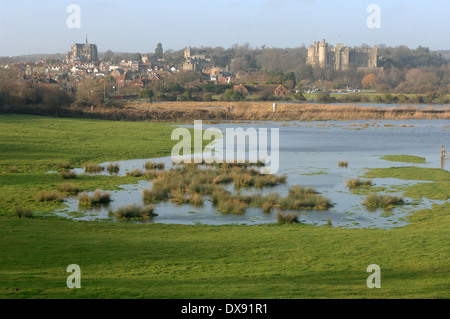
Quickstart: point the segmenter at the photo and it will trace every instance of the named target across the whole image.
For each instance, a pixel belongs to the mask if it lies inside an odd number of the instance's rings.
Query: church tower
[[[184,56],[186,60],[189,60],[191,57],[191,49],[190,45],[185,49],[184,54]]]

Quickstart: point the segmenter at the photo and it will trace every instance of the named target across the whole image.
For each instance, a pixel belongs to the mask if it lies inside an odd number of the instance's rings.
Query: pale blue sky
[[[446,0],[398,0],[340,0],[213,0],[146,0],[22,0],[10,1],[0,0],[0,56],[40,53],[65,53],[74,42],[84,42],[87,33],[90,43],[97,43],[99,51],[153,52],[158,42],[162,43],[164,49],[180,50],[190,42],[193,47],[207,46],[228,48],[235,44],[249,43],[253,47],[297,47],[303,44],[307,46],[324,38],[333,46],[341,36],[341,42],[351,46],[364,44],[385,44],[391,46],[406,45],[413,49],[420,45],[429,47],[433,50],[450,49],[449,37],[450,33],[450,1]],[[78,4],[81,9],[81,29],[69,29],[65,23],[69,15],[65,10],[69,4]],[[381,9],[381,29],[369,29],[365,23],[369,15],[366,11],[369,4],[378,4]]]

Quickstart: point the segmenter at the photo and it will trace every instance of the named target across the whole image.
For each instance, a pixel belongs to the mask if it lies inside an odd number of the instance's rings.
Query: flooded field
[[[375,121],[277,122],[238,122],[203,125],[203,129],[213,126],[225,132],[226,128],[235,127],[250,128],[278,128],[280,137],[280,167],[278,173],[287,175],[287,183],[261,190],[249,189],[241,193],[266,195],[275,191],[284,197],[292,185],[313,187],[320,193],[331,200],[333,207],[324,211],[309,210],[289,212],[297,214],[301,222],[314,225],[326,225],[331,223],[333,227],[360,228],[382,228],[386,229],[406,225],[406,216],[413,211],[429,207],[434,203],[442,203],[437,201],[404,198],[406,204],[387,211],[381,209],[368,211],[362,203],[367,194],[354,194],[345,186],[345,180],[363,175],[367,168],[379,168],[401,166],[411,166],[441,168],[440,150],[442,145],[448,144],[450,133],[450,124],[444,120],[407,120],[403,121]],[[162,223],[223,225],[221,224],[246,224],[250,225],[277,222],[276,210],[264,214],[261,208],[249,207],[243,215],[223,214],[217,211],[207,197],[203,206],[177,205],[169,201],[156,204],[154,212],[159,215],[145,222]],[[79,208],[77,196],[65,200],[66,207],[55,213],[59,215],[77,220],[116,220],[107,212],[131,204],[142,205],[142,190],[152,186],[151,181],[140,180],[137,184],[123,185],[120,190],[110,192],[112,201],[109,205],[88,209]],[[165,170],[172,168],[172,157],[150,159],[138,159],[116,162],[121,167],[118,176],[137,168],[143,170],[145,162],[149,160],[165,163]],[[385,178],[372,180],[375,187],[382,187],[392,195],[402,195],[396,190],[405,185],[410,185],[419,182]],[[412,164],[382,160],[382,155],[412,155],[426,158],[425,164]],[[339,161],[349,162],[347,167],[339,167]],[[74,169],[79,174],[84,174],[84,169]],[[105,167],[111,163],[107,162],[99,164]],[[98,174],[110,174],[106,170]],[[227,186],[232,191],[232,184]],[[450,167],[449,161],[445,168]],[[250,147],[249,152],[255,151]]]

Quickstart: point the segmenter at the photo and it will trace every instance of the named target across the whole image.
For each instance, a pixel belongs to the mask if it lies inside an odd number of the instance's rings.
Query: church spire
[[[88,38],[86,33],[86,46],[88,43]]]

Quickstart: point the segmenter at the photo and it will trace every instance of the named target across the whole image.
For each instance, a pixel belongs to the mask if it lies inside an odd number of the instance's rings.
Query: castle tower
[[[325,42],[325,39],[323,39],[321,43],[319,45],[319,65],[322,69],[323,68],[328,64],[328,43]]]
[[[377,68],[378,66],[378,49],[377,45],[375,45],[373,50],[369,51],[369,59],[368,63],[369,63],[368,67],[371,68]]]

